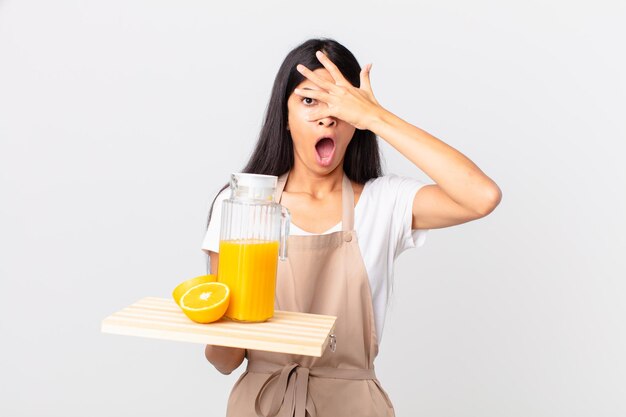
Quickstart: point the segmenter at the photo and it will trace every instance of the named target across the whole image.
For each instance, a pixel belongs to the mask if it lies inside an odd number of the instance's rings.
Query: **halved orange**
[[[212,274],[207,275],[203,275],[193,278],[184,281],[177,286],[173,291],[172,295],[176,303],[180,306],[180,300],[183,294],[184,294],[191,288],[199,284],[217,281],[217,276]]]
[[[229,288],[226,284],[218,282],[208,282],[199,284],[189,289],[180,299],[180,306],[184,313],[192,320],[199,323],[210,323],[220,319],[227,310],[230,298],[230,293]]]

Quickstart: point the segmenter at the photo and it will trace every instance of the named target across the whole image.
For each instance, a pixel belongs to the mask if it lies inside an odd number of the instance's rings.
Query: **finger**
[[[322,65],[327,69],[337,85],[352,85],[346,79],[341,72],[337,66],[321,51],[317,51],[316,56]]]
[[[323,110],[313,111],[306,116],[306,120],[309,121],[314,121],[325,118],[329,117],[333,117],[327,109]]]
[[[372,65],[371,63],[365,66],[360,73],[360,88],[368,91],[371,92],[370,73]]]
[[[320,90],[314,90],[306,88],[303,89],[299,88],[294,89],[294,93],[299,96],[304,97],[310,98],[327,103],[330,98],[330,94]]]
[[[312,71],[303,65],[299,63],[296,68],[302,75],[315,84],[319,87],[326,90],[330,91],[336,88],[336,85],[320,77]]]

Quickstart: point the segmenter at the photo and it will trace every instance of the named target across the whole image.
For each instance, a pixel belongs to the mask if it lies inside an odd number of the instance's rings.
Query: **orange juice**
[[[279,245],[279,241],[237,240],[222,240],[220,244],[218,270],[218,281],[227,284],[230,289],[230,302],[225,316],[238,321],[261,322],[273,317]]]

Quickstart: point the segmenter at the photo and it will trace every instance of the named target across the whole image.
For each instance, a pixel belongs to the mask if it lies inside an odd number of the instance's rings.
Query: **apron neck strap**
[[[286,184],[289,173],[289,171],[287,171],[287,172],[278,177],[276,191],[275,190],[274,201],[279,204],[280,204],[282,193]]]
[[[344,171],[342,182],[342,231],[349,231],[353,230],[354,216],[354,192],[350,181]],[[290,171],[288,171],[277,179],[277,186],[275,194],[275,201],[280,204],[281,199],[287,180]]]
[[[354,214],[354,194],[352,186],[350,181],[345,172],[343,176],[342,189],[342,208],[343,212],[342,217],[342,231],[349,231],[353,230]]]

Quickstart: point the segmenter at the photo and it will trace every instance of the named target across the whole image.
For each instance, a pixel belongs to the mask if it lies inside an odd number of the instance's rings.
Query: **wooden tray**
[[[275,311],[274,317],[263,323],[245,323],[235,322],[224,318],[216,322],[208,324],[198,324],[187,318],[173,300],[153,297],[146,297],[104,319],[101,327],[102,333],[107,333],[225,346],[321,357],[329,341],[329,336],[334,330],[336,317],[322,315],[282,311]]]

